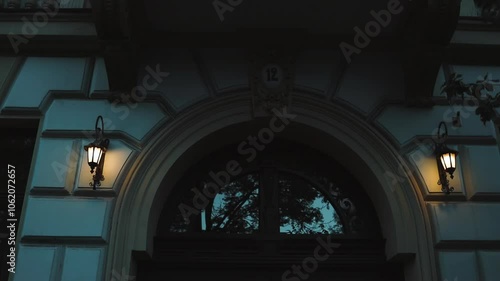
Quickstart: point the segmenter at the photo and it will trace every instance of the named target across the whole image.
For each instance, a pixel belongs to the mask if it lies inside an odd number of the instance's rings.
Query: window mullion
[[[260,214],[261,222],[261,232],[268,234],[274,234],[279,233],[279,210],[278,199],[277,183],[276,168],[272,167],[263,167],[260,174],[261,180],[261,210]]]

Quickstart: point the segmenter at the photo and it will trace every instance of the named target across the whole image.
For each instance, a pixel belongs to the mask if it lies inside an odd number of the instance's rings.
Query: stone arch
[[[357,179],[370,197],[379,216],[382,232],[387,241],[386,248],[386,256],[394,261],[403,260],[406,265],[405,272],[406,280],[437,280],[429,217],[416,180],[409,174],[403,181],[396,184],[386,176],[388,172],[397,175],[401,169],[408,171],[405,161],[383,136],[371,125],[348,109],[339,105],[298,95],[294,97],[290,112],[297,115],[281,134],[282,137],[289,138],[314,147],[342,163]],[[112,270],[135,272],[131,251],[152,253],[152,241],[165,198],[184,172],[206,152],[212,151],[227,143],[244,140],[249,134],[257,134],[256,128],[269,122],[269,118],[259,118],[253,123],[251,96],[246,93],[214,99],[195,105],[179,115],[150,140],[132,167],[120,190],[114,209],[106,268],[106,280],[110,279]],[[227,128],[231,128],[231,138],[217,139]]]

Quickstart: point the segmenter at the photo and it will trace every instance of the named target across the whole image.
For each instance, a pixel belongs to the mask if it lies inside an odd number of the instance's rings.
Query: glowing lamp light
[[[98,116],[96,121],[95,128],[95,136],[96,138],[94,142],[83,147],[87,152],[87,162],[91,169],[90,173],[95,173],[93,176],[93,181],[89,185],[93,187],[93,190],[96,190],[96,187],[101,185],[100,182],[104,180],[103,171],[105,154],[107,149],[109,145],[109,139],[103,139],[104,129],[104,124],[102,116]],[[99,122],[100,122],[102,127],[98,128]]]
[[[449,151],[443,152],[441,152],[440,158],[443,168],[450,176],[453,180],[453,174],[456,168],[456,158],[458,154],[458,152],[454,150],[449,149]]]
[[[448,148],[445,144],[446,139],[448,135],[447,127],[444,122],[440,122],[438,129],[437,143],[435,141],[435,153],[437,160],[439,179],[438,184],[442,186],[442,191],[447,194],[449,194],[454,191],[454,188],[449,186],[449,181],[446,174],[449,174],[451,179],[454,178],[453,174],[456,169],[456,159],[458,155],[458,151]],[[444,133],[440,133],[442,126],[444,129]]]
[[[100,147],[93,144],[90,144],[87,148],[88,163],[91,168],[91,173],[93,173],[96,166],[97,167],[98,166],[100,162],[105,149]]]

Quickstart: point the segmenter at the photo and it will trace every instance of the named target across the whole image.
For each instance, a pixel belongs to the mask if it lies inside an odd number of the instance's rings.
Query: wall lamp
[[[445,142],[447,138],[448,134],[447,126],[444,122],[440,122],[438,127],[437,140],[435,143],[435,152],[437,163],[439,176],[438,185],[442,185],[442,191],[447,194],[454,191],[454,188],[449,186],[449,181],[447,177],[447,172],[452,180],[454,178],[453,174],[456,168],[456,158],[458,155],[458,151],[451,149],[446,146]],[[441,135],[441,128],[444,127],[444,131]]]
[[[104,124],[102,116],[98,116],[95,125],[95,136],[96,138],[94,142],[84,146],[85,151],[87,151],[87,158],[88,164],[91,169],[91,174],[95,172],[93,176],[93,181],[88,184],[93,187],[93,190],[96,190],[96,187],[100,186],[102,181],[104,181],[103,170],[105,154],[107,149],[109,145],[109,139],[103,139],[104,129]],[[98,126],[100,122],[101,127]]]

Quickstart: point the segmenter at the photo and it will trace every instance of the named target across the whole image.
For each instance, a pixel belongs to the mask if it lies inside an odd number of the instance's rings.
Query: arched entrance
[[[245,145],[232,144],[213,152],[191,168],[176,185],[166,202],[159,220],[155,237],[152,260],[138,261],[137,280],[266,280],[341,280],[404,281],[403,264],[386,262],[385,248],[374,207],[357,181],[337,162],[307,146],[273,137],[265,144],[253,146],[255,153],[250,149],[244,150]]]
[[[388,143],[373,127],[345,108],[337,105],[329,105],[307,98],[294,97],[293,114],[297,115],[278,136],[295,141],[317,149],[343,165],[356,179],[370,198],[379,217],[382,235],[385,240],[385,256],[390,260],[405,261],[405,280],[437,280],[428,217],[414,180],[410,178],[396,185],[384,175],[388,173],[397,174],[400,167],[405,167],[405,163]],[[146,148],[130,173],[119,194],[113,217],[110,245],[107,262],[107,273],[109,277],[112,270],[129,269],[132,275],[136,273],[136,260],[141,259],[142,253],[152,255],[154,247],[154,236],[157,232],[156,228],[166,199],[188,169],[212,152],[228,144],[245,140],[251,135],[256,135],[260,129],[268,127],[273,117],[253,118],[251,111],[251,99],[243,94],[210,101],[204,104],[200,104],[179,116],[158,134]]]

